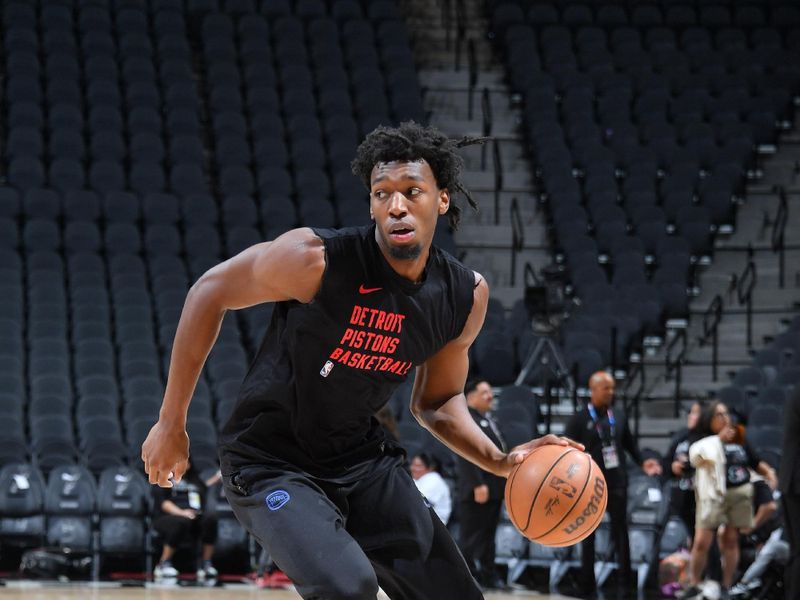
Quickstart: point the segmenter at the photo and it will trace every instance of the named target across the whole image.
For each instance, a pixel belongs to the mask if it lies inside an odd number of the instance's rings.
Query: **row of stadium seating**
[[[66,548],[78,555],[89,554],[94,562],[94,575],[105,575],[102,562],[108,558],[138,561],[147,568],[157,545],[149,521],[153,511],[151,490],[139,471],[125,467],[107,467],[96,478],[84,468],[76,465],[66,465],[55,468],[46,479],[34,465],[13,462],[0,469],[0,511],[4,517],[0,523],[0,542],[6,552],[45,545]],[[661,492],[663,486],[657,479],[635,476],[629,487],[629,518],[632,553],[635,567],[649,568],[655,555],[676,549],[686,542],[687,532],[679,521],[668,519],[670,494]],[[545,557],[565,570],[579,559],[579,547],[564,549],[548,549],[525,539],[504,519],[496,531],[498,562],[508,564],[512,578],[527,566],[548,566],[542,563]],[[248,555],[251,551],[248,535],[233,517],[220,486],[215,486],[209,495],[205,512],[217,516],[219,536],[215,545],[215,560],[223,561],[234,553]],[[611,563],[613,549],[607,523],[602,523],[595,541],[599,561]],[[551,585],[555,585],[564,573],[550,568]],[[449,526],[455,529],[458,519],[456,510]],[[135,571],[136,567],[129,564],[127,572]]]
[[[764,347],[754,353],[751,365],[740,369],[734,373],[730,385],[720,388],[716,393],[717,397],[738,415],[747,426],[747,439],[763,455],[777,461],[780,457],[784,408],[787,399],[800,385],[800,318],[794,318],[786,330],[777,336]]]
[[[135,572],[137,560],[146,570],[158,546],[158,535],[151,527],[150,519],[154,514],[152,490],[140,471],[126,467],[107,467],[96,478],[82,466],[66,465],[54,468],[46,478],[36,466],[25,463],[10,463],[0,468],[0,512],[3,516],[0,526],[0,543],[6,553],[32,548],[48,547],[67,549],[76,556],[91,555],[94,575],[108,575],[103,568],[105,559],[128,560],[126,572]],[[237,552],[245,555],[250,552],[249,536],[234,517],[220,485],[210,488],[204,512],[217,516],[219,537],[215,547],[220,558]]]
[[[759,145],[775,143],[778,131],[791,123],[795,98],[800,90],[800,57],[793,43],[791,9],[780,29],[758,30],[756,24],[735,22],[715,37],[710,30],[671,18],[653,23],[640,18],[643,11],[660,13],[659,6],[634,7],[632,24],[609,22],[606,10],[601,22],[575,18],[576,13],[594,14],[586,5],[508,1],[490,5],[491,33],[506,62],[510,85],[521,96],[526,134],[542,199],[546,202],[558,258],[566,266],[581,307],[561,331],[570,364],[625,365],[629,351],[639,348],[643,336],[662,334],[665,320],[688,315],[688,293],[698,285],[696,267],[711,260],[715,234],[735,226],[735,210]],[[616,347],[608,342],[616,330]],[[776,6],[773,13],[783,15],[783,7]]]
[[[595,24],[602,27],[614,27],[628,25],[643,27],[665,26],[679,28],[701,26],[705,29],[712,30],[730,27],[752,29],[769,26],[774,29],[796,28],[800,26],[800,11],[794,3],[783,0],[771,0],[767,2],[760,0],[740,1],[718,0],[650,0],[638,2],[586,2],[570,0],[558,3],[498,0],[489,0],[489,8],[504,6],[500,10],[494,11],[495,19],[517,21],[521,15],[526,15],[530,21],[545,24],[563,23],[572,27],[577,27]]]
[[[366,192],[348,168],[360,138],[378,124],[425,118],[406,26],[394,2],[249,1],[35,2],[9,1],[2,6],[5,119],[0,157],[6,183],[0,188],[0,265],[2,270],[0,336],[0,462],[31,460],[44,471],[78,461],[95,471],[129,462],[138,468],[139,446],[156,417],[164,389],[170,350],[187,289],[206,269],[252,245],[299,225],[328,226],[367,222]],[[215,434],[232,409],[241,380],[269,322],[272,306],[265,305],[228,315],[191,403],[189,432],[194,430],[192,454],[202,465],[215,463]],[[443,228],[445,246],[453,241]]]
[[[202,20],[192,28],[179,6],[153,3],[153,7],[84,5],[75,14],[66,7],[44,7],[39,17],[30,3],[9,3],[4,9],[9,127],[4,153],[8,164],[8,183],[22,190],[47,186],[63,193],[87,188],[104,193],[131,190],[142,195],[167,191],[182,197],[216,192],[235,203],[262,206],[267,234],[278,233],[301,222],[328,226],[354,218],[363,222],[363,189],[348,170],[358,139],[377,125],[412,118],[422,122],[425,118],[405,24],[392,3],[370,3],[369,20],[356,2],[335,17],[322,13],[285,14],[271,7],[268,15],[253,13],[233,17],[220,11],[191,16]],[[200,59],[200,71],[193,69],[193,61]],[[197,57],[192,45],[201,46]]]

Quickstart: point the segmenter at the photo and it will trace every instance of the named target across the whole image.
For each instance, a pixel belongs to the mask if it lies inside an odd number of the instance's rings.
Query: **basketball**
[[[505,499],[507,512],[513,524],[526,537],[544,546],[559,547],[573,545],[590,535],[601,522],[607,503],[606,481],[601,470],[589,455],[574,448],[549,444],[537,448],[512,470],[505,487]]]

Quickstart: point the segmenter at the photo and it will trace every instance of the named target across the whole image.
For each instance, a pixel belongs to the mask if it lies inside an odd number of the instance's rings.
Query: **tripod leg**
[[[515,385],[524,385],[534,366],[538,362],[544,347],[545,338],[541,338],[537,342],[533,349],[529,354],[515,382]]]

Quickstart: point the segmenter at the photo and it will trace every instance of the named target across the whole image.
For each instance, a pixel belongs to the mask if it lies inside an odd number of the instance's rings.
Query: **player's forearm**
[[[419,408],[413,411],[418,421],[436,437],[456,453],[485,470],[500,475],[499,467],[501,462],[506,456],[483,432],[477,425],[469,413],[464,396],[460,395],[453,397],[438,408],[423,409]]]
[[[160,420],[181,425],[185,424],[189,404],[205,361],[218,335],[225,311],[214,299],[215,295],[213,289],[209,289],[210,284],[201,280],[189,291],[180,319],[173,344],[167,386],[160,414]]]
[[[172,515],[178,515],[182,513],[182,509],[180,507],[170,500],[166,500],[161,503],[161,509],[165,514]]]

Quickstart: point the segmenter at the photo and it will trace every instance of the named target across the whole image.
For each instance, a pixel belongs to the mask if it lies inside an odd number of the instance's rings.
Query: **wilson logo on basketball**
[[[595,477],[593,493],[589,503],[581,514],[576,518],[574,522],[566,526],[563,531],[569,535],[582,526],[588,517],[597,513],[605,495],[605,482],[603,478]]]
[[[549,486],[554,489],[558,492],[569,498],[573,498],[577,490],[576,488],[567,482],[555,476],[550,479]]]

